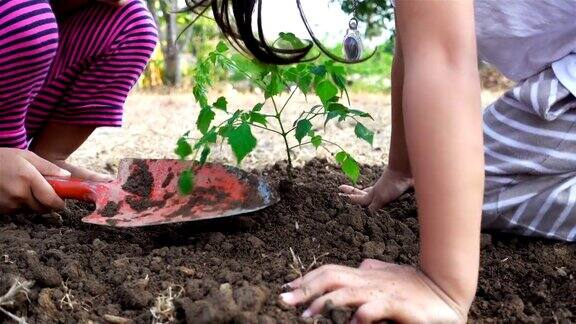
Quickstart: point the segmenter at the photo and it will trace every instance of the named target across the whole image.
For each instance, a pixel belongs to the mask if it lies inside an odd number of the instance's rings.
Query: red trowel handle
[[[53,188],[58,195],[60,197],[64,199],[75,199],[83,201],[94,201],[95,193],[95,187],[93,183],[87,181],[74,178],[68,178],[46,177],[46,179]]]

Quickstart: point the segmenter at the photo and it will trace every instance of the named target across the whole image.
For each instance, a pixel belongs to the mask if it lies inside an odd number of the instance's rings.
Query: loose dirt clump
[[[161,185],[162,188],[166,188],[171,182],[174,178],[175,176],[173,172],[169,172],[164,180]]]
[[[154,181],[153,175],[149,170],[148,165],[144,161],[140,160],[134,160],[134,168],[125,183],[122,187],[123,190],[141,197],[149,197],[151,193]]]
[[[322,160],[315,160],[294,171],[294,181],[281,192],[281,201],[272,207],[251,214],[217,220],[135,229],[120,229],[83,224],[80,219],[94,208],[92,204],[69,202],[60,222],[47,223],[37,215],[10,215],[0,217],[0,297],[7,292],[14,281],[2,278],[20,278],[21,282],[35,280],[35,284],[7,310],[16,316],[25,316],[30,323],[85,322],[105,323],[110,319],[130,320],[134,323],[150,323],[170,320],[175,323],[309,323],[345,323],[355,310],[326,305],[323,315],[307,322],[300,318],[305,306],[294,308],[283,304],[278,297],[284,284],[323,264],[334,263],[357,267],[365,257],[413,265],[418,263],[418,227],[414,197],[408,194],[379,213],[372,214],[360,207],[349,205],[338,196],[337,186],[347,181],[336,167]],[[478,294],[470,313],[470,322],[576,322],[576,246],[545,240],[487,233],[483,235],[481,267]],[[279,164],[259,172],[271,179],[275,187],[288,176]],[[380,175],[380,168],[364,166],[360,185],[367,186]],[[9,318],[0,313],[0,323]]]
[[[122,202],[116,203],[118,202],[114,202],[110,201],[104,206],[106,207],[103,208],[98,212],[101,216],[109,218],[117,215],[121,206]]]
[[[160,201],[155,201],[148,198],[142,198],[134,196],[128,196],[125,200],[128,205],[134,210],[137,212],[141,212],[149,209],[153,207],[162,207],[164,206],[166,202],[164,200]]]

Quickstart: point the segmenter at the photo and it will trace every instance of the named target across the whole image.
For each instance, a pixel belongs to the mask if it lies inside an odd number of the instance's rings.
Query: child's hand
[[[98,181],[109,181],[114,179],[110,176],[94,172],[84,168],[71,165],[66,162],[66,159],[83,144],[94,130],[94,126],[87,126],[49,122],[38,136],[35,137],[30,146],[30,150],[59,167],[70,172],[72,177],[85,180]]]
[[[66,170],[70,172],[72,177],[74,178],[93,181],[111,181],[115,178],[109,175],[95,172],[88,169],[72,165],[68,163],[63,160],[51,160],[49,161],[61,168]]]
[[[28,151],[24,150],[9,148],[0,148],[0,214],[12,212],[22,208],[29,208],[35,211],[43,211],[47,209],[60,209],[64,208],[64,202],[58,196],[43,176],[48,176],[69,177],[70,173]]]
[[[391,320],[404,323],[465,323],[469,305],[461,305],[453,301],[423,273],[412,267],[387,263],[376,260],[365,260],[358,269],[334,265],[323,266],[288,284],[293,291],[281,295],[281,300],[290,305],[297,305],[312,301],[307,310],[303,313],[303,317],[311,317],[321,313],[327,301],[331,301],[336,306],[357,308],[351,323],[371,323],[383,320]]]
[[[413,182],[411,177],[396,171],[392,170],[387,167],[377,182],[372,186],[361,190],[351,186],[345,185],[340,186],[339,188],[341,195],[349,199],[351,203],[367,207],[372,211],[377,211],[398,198],[413,186]]]

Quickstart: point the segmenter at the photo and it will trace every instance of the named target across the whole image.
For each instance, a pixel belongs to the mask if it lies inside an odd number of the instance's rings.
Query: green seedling
[[[218,143],[228,143],[238,164],[257,147],[258,139],[253,133],[253,128],[258,128],[281,137],[284,143],[289,177],[292,178],[292,152],[306,145],[311,145],[317,149],[325,149],[333,156],[345,175],[355,184],[360,174],[359,164],[343,147],[322,135],[323,128],[315,129],[313,122],[322,120],[324,127],[330,122],[342,122],[351,118],[355,124],[355,136],[371,144],[375,134],[359,121],[371,117],[368,113],[350,108],[350,102],[346,86],[346,67],[331,61],[315,62],[320,60],[286,66],[268,65],[249,59],[229,48],[224,42],[220,42],[215,49],[206,58],[199,60],[195,69],[193,94],[200,107],[196,125],[197,130],[202,134],[200,138],[192,139],[189,131],[178,140],[175,152],[181,159],[192,159],[201,165],[205,163],[210,155],[213,146]],[[235,107],[225,96],[210,101],[207,94],[213,83],[213,76],[222,69],[232,74],[241,74],[253,87],[262,89],[263,97],[261,101],[252,107]],[[291,101],[298,91],[306,96],[316,96],[318,104],[303,108],[290,106]],[[193,172],[182,173],[179,183],[181,192],[186,193],[193,191]],[[296,47],[302,45],[301,41],[290,33],[281,33],[277,44],[283,43]],[[284,113],[288,109],[302,109],[296,120],[286,121]],[[217,114],[225,114],[225,120],[217,125],[214,121]],[[286,100],[280,102],[280,94],[289,94]],[[345,104],[341,102],[344,97],[347,99]]]

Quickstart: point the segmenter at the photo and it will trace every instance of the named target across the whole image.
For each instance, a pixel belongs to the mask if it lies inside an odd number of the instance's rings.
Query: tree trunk
[[[178,30],[177,19],[175,11],[177,10],[177,0],[167,0],[163,8],[166,25],[166,35],[165,40],[166,42],[164,50],[165,68],[165,77],[166,85],[173,86],[179,86],[181,82],[180,64],[179,55],[179,50],[177,42]]]

